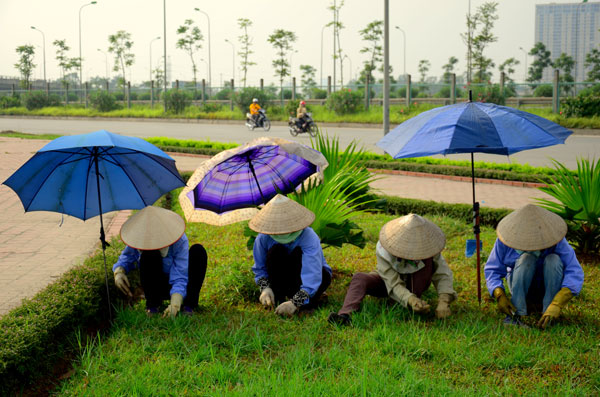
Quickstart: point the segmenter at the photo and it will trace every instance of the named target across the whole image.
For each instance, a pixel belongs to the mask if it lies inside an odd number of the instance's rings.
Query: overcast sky
[[[327,9],[334,0],[219,0],[167,0],[167,54],[170,59],[173,79],[191,80],[191,61],[184,51],[175,48],[176,30],[186,19],[193,19],[205,36],[204,45],[197,55],[198,79],[208,78],[207,65],[200,58],[208,62],[208,33],[206,16],[193,10],[197,6],[210,16],[212,73],[213,86],[232,77],[232,47],[225,39],[235,42],[236,82],[240,79],[239,62],[241,58],[237,53],[240,49],[238,18],[249,18],[254,24],[248,31],[253,40],[251,60],[258,63],[248,71],[248,85],[257,85],[261,77],[268,83],[277,81],[271,65],[276,53],[266,39],[276,28],[294,31],[298,38],[292,58],[293,75],[300,79],[299,65],[308,64],[317,68],[317,80],[320,74],[322,27],[332,20],[332,12]],[[469,0],[390,0],[390,60],[395,76],[403,73],[403,41],[401,32],[393,27],[398,26],[406,32],[406,72],[417,78],[417,66],[420,59],[428,59],[431,63],[430,75],[442,75],[442,67],[451,55],[458,57],[457,74],[465,71],[465,46],[460,36],[465,30],[465,17],[468,11]],[[90,1],[66,0],[0,0],[0,76],[19,76],[14,64],[18,61],[15,47],[26,44],[37,45],[34,78],[43,78],[42,35],[31,29],[32,25],[44,32],[46,39],[46,66],[48,79],[57,79],[59,73],[52,41],[66,38],[71,57],[78,57],[78,19],[80,7]],[[83,70],[84,79],[97,75],[105,77],[105,56],[96,49],[107,51],[108,36],[122,30],[130,31],[134,43],[135,63],[130,71],[134,84],[149,79],[150,43],[153,38],[163,35],[163,0],[98,0],[97,4],[88,6],[81,10]],[[495,77],[499,63],[514,56],[520,61],[514,79],[522,81],[525,71],[525,54],[519,47],[529,50],[534,43],[535,5],[550,3],[542,0],[500,0],[498,8],[499,17],[493,32],[498,38],[485,53],[496,62]],[[383,0],[346,0],[340,12],[340,20],[345,26],[340,37],[342,48],[351,61],[344,64],[344,79],[348,78],[351,62],[353,77],[368,56],[359,52],[364,45],[358,32],[370,22],[383,18]],[[333,65],[331,54],[333,46],[332,28],[325,28],[323,47],[323,77],[333,73]],[[163,52],[162,39],[152,43],[152,63],[155,68]],[[471,0],[472,13],[485,1]],[[553,3],[574,3],[566,0],[557,0]],[[110,70],[114,62],[108,53]]]

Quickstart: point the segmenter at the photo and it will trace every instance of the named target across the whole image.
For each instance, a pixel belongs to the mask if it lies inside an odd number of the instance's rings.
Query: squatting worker
[[[528,305],[533,309],[541,307],[543,314],[537,325],[544,328],[553,320],[557,319],[569,300],[580,292],[583,284],[584,274],[572,248],[565,239],[567,225],[561,217],[547,210],[534,205],[529,204],[505,216],[498,225],[496,241],[484,269],[488,292],[497,299],[499,311],[507,315],[504,322],[508,324],[521,325],[519,317],[528,315]],[[504,289],[503,280],[505,277],[512,296],[509,302]]]
[[[130,217],[121,227],[121,238],[126,245],[113,269],[116,286],[126,295],[131,297],[130,284],[126,274],[139,267],[140,279],[146,301],[146,310],[149,315],[156,314],[164,300],[171,300],[164,312],[165,316],[175,316],[181,309],[184,314],[191,314],[198,305],[199,293],[203,283],[207,266],[207,252],[201,244],[195,244],[188,250],[188,239],[185,233],[185,222],[177,213],[159,207],[149,206]]]
[[[249,227],[259,233],[253,247],[255,283],[260,287],[260,303],[268,307],[279,304],[275,310],[276,314],[291,316],[301,310],[315,307],[321,295],[328,287],[331,281],[331,269],[325,260],[318,235],[309,227],[315,219],[314,213],[298,203],[282,195],[278,194],[257,214],[249,221]]]
[[[432,222],[418,215],[410,214],[387,222],[381,229],[376,249],[377,266],[376,270],[368,273],[359,272],[354,275],[347,291],[342,308],[336,313],[330,313],[329,322],[345,325],[350,323],[350,315],[359,309],[362,301],[366,295],[391,298],[405,307],[410,307],[414,312],[423,313],[430,311],[430,305],[420,298],[433,282],[438,294],[438,303],[435,313],[438,318],[445,318],[451,315],[450,303],[456,299],[457,295],[453,288],[453,275],[441,253],[445,245],[446,239],[441,229]]]

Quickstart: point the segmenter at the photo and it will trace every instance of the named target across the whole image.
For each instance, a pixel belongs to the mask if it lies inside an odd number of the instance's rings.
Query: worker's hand
[[[261,293],[259,299],[260,303],[264,306],[268,307],[272,307],[274,304],[275,300],[273,291],[271,288],[267,287]]]
[[[412,309],[414,312],[421,313],[428,313],[430,309],[430,305],[413,294],[408,299],[408,304]]]
[[[545,329],[551,322],[559,317],[562,310],[570,300],[573,296],[571,292],[568,288],[564,287],[556,294],[553,300],[548,307],[537,324],[540,328]]]
[[[294,314],[299,310],[297,306],[290,300],[285,302],[281,304],[275,309],[275,313],[284,316],[290,316],[290,317]]]
[[[180,293],[175,293],[170,296],[172,297],[171,298],[170,303],[163,313],[163,317],[165,317],[169,316],[173,319],[179,312],[183,301],[183,297]]]
[[[443,293],[439,295],[438,304],[436,309],[435,314],[438,319],[443,319],[450,316],[452,313],[450,308],[450,304],[453,300],[453,295]]]
[[[497,299],[498,309],[502,314],[503,313],[509,316],[514,316],[516,313],[516,309],[507,297],[504,290],[500,287],[497,287],[493,292],[493,296]]]
[[[130,284],[125,272],[125,270],[121,265],[115,269],[114,274],[114,279],[116,287],[124,294],[129,297],[133,296],[130,289]]]

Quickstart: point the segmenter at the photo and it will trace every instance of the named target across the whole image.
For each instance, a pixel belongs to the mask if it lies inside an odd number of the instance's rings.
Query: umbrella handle
[[[478,303],[481,304],[481,267],[480,244],[480,219],[479,208],[480,210],[479,202],[475,202],[473,206],[473,231],[475,235],[476,243],[476,255],[477,263],[476,261],[477,277],[477,291]]]

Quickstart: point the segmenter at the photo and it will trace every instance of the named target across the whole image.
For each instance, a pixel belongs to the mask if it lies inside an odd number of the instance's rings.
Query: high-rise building
[[[575,66],[572,74],[576,82],[584,81],[587,77],[587,70],[584,66],[586,55],[594,48],[599,48],[600,42],[600,2],[582,2],[578,3],[536,5],[535,30],[535,42],[542,42],[551,53],[552,62],[564,52],[575,60]],[[552,68],[545,68],[543,75],[543,81],[552,81]]]

